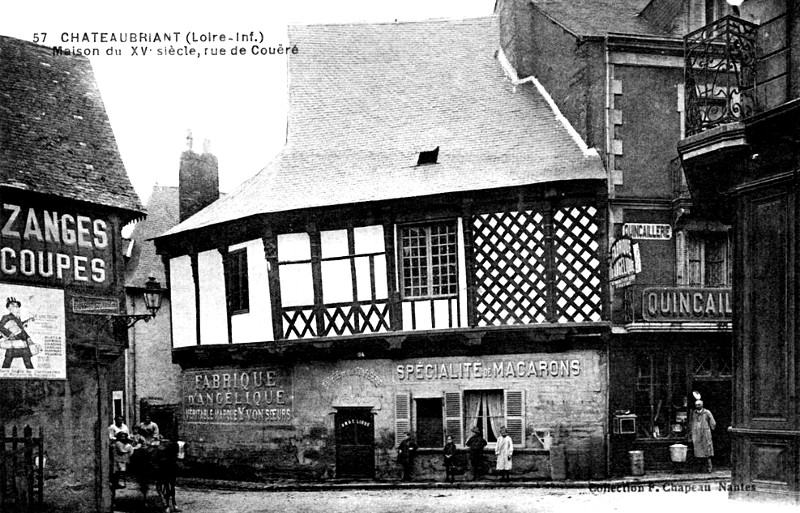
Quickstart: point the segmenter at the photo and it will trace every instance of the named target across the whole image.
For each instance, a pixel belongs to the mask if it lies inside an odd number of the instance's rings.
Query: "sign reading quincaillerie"
[[[622,235],[634,239],[659,240],[670,240],[672,237],[672,229],[671,225],[667,224],[639,223],[624,223],[622,229]]]
[[[209,370],[184,372],[183,420],[192,423],[221,423],[283,425],[290,424],[293,418],[292,403],[291,374],[284,369],[268,368],[229,368]]]
[[[643,291],[643,315],[646,320],[658,322],[730,322],[732,315],[731,288],[687,288],[677,287],[675,288],[648,288]]]

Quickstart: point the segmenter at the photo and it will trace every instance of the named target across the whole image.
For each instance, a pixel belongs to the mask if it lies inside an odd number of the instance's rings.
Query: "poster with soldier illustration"
[[[0,284],[0,308],[2,312],[0,319],[0,379],[12,378],[21,379],[66,379],[66,356],[64,294],[63,290],[35,287]]]

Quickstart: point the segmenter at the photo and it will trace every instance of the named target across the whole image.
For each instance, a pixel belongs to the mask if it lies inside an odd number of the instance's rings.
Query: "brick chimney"
[[[219,181],[218,162],[216,157],[210,153],[210,142],[206,139],[203,143],[203,154],[198,154],[193,151],[193,139],[191,129],[187,135],[187,148],[180,156],[179,183],[179,217],[181,222],[198,212],[219,198]]]

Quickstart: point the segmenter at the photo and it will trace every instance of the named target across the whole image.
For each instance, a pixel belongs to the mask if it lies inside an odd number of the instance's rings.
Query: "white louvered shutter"
[[[463,440],[462,397],[461,392],[444,392],[445,428],[445,436],[452,436],[456,445],[463,445]]]
[[[406,434],[411,428],[411,422],[410,393],[404,392],[406,393],[395,393],[395,442],[396,446],[399,446],[400,442],[406,438]]]
[[[515,446],[525,446],[525,425],[524,398],[523,391],[505,391],[506,428]]]

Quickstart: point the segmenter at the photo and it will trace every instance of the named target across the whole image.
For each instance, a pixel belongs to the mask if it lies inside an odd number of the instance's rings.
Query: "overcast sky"
[[[197,50],[243,46],[249,50],[245,56],[157,56],[157,50],[184,49],[186,34],[194,32],[197,38],[224,34],[231,37],[239,34],[263,33],[265,47],[287,44],[287,24],[409,21],[436,18],[461,18],[491,15],[496,0],[405,0],[397,3],[374,0],[295,0],[288,2],[245,0],[149,0],[118,2],[90,0],[15,2],[2,8],[0,34],[31,41],[45,33],[44,45],[68,48],[98,48],[103,55],[90,58],[126,169],[143,202],[154,184],[177,185],[179,155],[185,149],[187,128],[193,130],[196,151],[200,151],[203,138],[210,138],[212,152],[219,158],[221,191],[228,192],[264,167],[280,150],[286,137],[286,56],[250,54],[251,43],[199,43],[191,45]],[[180,33],[181,43],[160,43],[64,42],[61,38],[86,32],[110,33]],[[133,55],[132,46],[148,46],[147,55]],[[121,50],[121,55],[105,56],[109,49]]]

